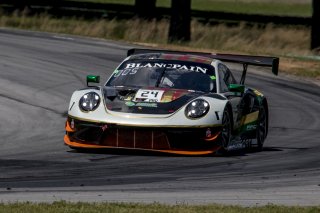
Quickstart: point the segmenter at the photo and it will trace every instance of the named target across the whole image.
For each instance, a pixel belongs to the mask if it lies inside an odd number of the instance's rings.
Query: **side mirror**
[[[233,92],[244,93],[245,87],[244,85],[238,84],[230,84],[228,87],[230,92]]]
[[[100,83],[100,76],[92,75],[87,75],[87,81],[86,79],[87,83],[87,86],[90,87],[89,83]]]

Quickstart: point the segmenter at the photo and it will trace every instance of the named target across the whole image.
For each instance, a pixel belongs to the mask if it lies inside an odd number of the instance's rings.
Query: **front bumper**
[[[209,127],[190,128],[158,127],[148,127],[126,126],[114,124],[90,122],[68,117],[66,124],[66,134],[64,138],[65,144],[73,148],[91,148],[95,149],[108,148],[131,149],[156,151],[160,152],[180,154],[191,155],[203,155],[213,153],[220,149],[219,138],[221,130],[221,126]]]

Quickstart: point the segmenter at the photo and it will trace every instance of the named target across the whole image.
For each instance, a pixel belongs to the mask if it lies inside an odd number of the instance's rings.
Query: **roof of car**
[[[161,53],[146,53],[144,54],[139,54],[133,55],[129,58],[132,59],[149,59],[147,60],[154,59],[173,60],[184,61],[202,63],[207,64],[211,64],[215,59],[210,58],[203,56],[188,54],[179,54]]]

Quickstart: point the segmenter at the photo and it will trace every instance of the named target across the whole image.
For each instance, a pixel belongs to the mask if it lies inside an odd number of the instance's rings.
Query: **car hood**
[[[143,88],[121,87],[103,87],[102,90],[104,101],[105,106],[109,111],[130,113],[149,114],[170,114],[175,112],[190,101],[202,95],[207,95],[203,92],[179,89],[161,88],[149,88],[151,87]],[[142,92],[158,92],[162,95],[157,101],[148,99],[141,99],[140,95],[138,95]]]

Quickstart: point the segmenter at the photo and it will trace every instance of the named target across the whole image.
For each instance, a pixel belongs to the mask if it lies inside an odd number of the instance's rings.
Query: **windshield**
[[[188,62],[174,61],[176,62],[160,60],[162,61],[158,61],[153,60],[151,61],[142,61],[132,60],[124,63],[115,71],[110,79],[105,86],[117,86],[140,87],[153,87],[166,88],[183,89],[207,92],[215,92],[215,83],[214,68],[207,64]]]

